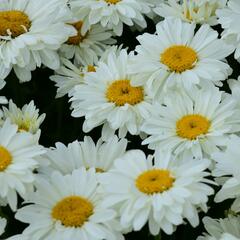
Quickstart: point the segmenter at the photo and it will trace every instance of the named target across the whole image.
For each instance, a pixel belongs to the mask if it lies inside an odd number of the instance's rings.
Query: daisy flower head
[[[149,118],[152,105],[152,99],[147,95],[143,86],[137,86],[139,87],[132,86],[132,75],[127,73],[127,69],[129,58],[126,50],[122,50],[119,52],[115,52],[111,51],[108,56],[106,61],[99,61],[96,71],[88,74],[85,78],[85,83],[75,87],[71,94],[72,98],[70,100],[72,103],[71,108],[73,109],[72,116],[77,117],[85,116],[85,120],[83,126],[83,131],[88,132],[94,128],[103,124],[103,128],[102,133],[104,137],[113,135],[116,130],[119,130],[119,136],[124,137],[129,132],[134,135],[139,133],[140,126],[145,118]]]
[[[209,161],[205,159],[197,162],[189,155],[187,160],[180,157],[176,158],[169,152],[155,152],[154,161],[151,155],[146,158],[144,152],[137,150],[131,150],[122,157],[116,160],[112,170],[99,176],[100,183],[102,184],[105,195],[103,202],[103,206],[108,206],[118,211],[122,227],[132,229],[138,232],[148,221],[149,230],[152,235],[157,235],[161,229],[168,234],[172,234],[178,225],[182,224],[186,218],[195,228],[199,223],[198,210],[202,210],[207,211],[207,206],[208,196],[213,194],[213,189],[205,183],[209,181],[205,177],[209,175],[205,170],[209,165]]]
[[[143,144],[149,144],[149,149],[166,148],[172,151],[176,154],[189,151],[196,157],[202,156],[202,154],[206,154],[210,155],[214,152],[219,150],[218,146],[225,146],[229,134],[238,130],[238,128],[235,129],[236,124],[239,125],[239,116],[236,120],[235,110],[236,111],[235,101],[230,97],[225,97],[224,92],[219,91],[216,87],[210,85],[200,89],[195,88],[195,90],[190,92],[186,91],[177,91],[169,92],[167,96],[164,99],[162,105],[156,104],[154,108],[154,112],[151,118],[147,119],[142,126],[141,130],[150,136],[143,141]]]
[[[148,93],[154,96],[160,96],[163,89],[164,91],[168,87],[184,86],[182,87],[189,89],[194,85],[199,85],[203,82],[211,82],[215,84],[220,84],[219,81],[226,79],[231,72],[231,67],[222,60],[229,55],[233,51],[233,47],[224,43],[223,40],[218,39],[218,33],[211,29],[210,25],[202,25],[196,33],[194,33],[196,25],[182,22],[180,19],[172,18],[167,18],[156,25],[156,34],[145,33],[137,37],[140,44],[136,48],[137,55],[133,56],[128,71],[130,73],[137,74],[133,81],[134,85],[146,84]]]
[[[236,50],[234,56],[239,62],[240,60],[240,32],[239,25],[236,23],[239,21],[240,15],[240,2],[237,0],[229,0],[226,7],[217,11],[218,21],[221,25],[224,30],[222,33],[222,37],[227,43],[232,44],[235,46]]]
[[[91,72],[95,72],[98,64],[98,61],[105,61],[108,55],[111,51],[115,51],[118,52],[121,50],[121,46],[112,46],[105,50],[105,52],[99,57],[97,62],[93,59],[89,58],[85,59],[84,60],[81,64],[73,63],[69,60],[65,58],[61,58],[61,65],[59,69],[55,71],[54,75],[49,78],[56,83],[55,85],[57,88],[57,93],[56,98],[62,97],[63,96],[67,94],[69,95],[73,88],[77,85],[84,83],[84,80],[85,76]]]
[[[220,8],[223,8],[226,4],[226,0],[212,0],[210,3],[209,1],[199,2],[199,0],[182,0],[184,1],[176,0],[168,0],[170,1],[160,4],[155,10],[155,12],[159,15],[163,17],[170,17],[170,16],[179,18],[186,22],[194,22],[198,24],[202,24],[206,23],[212,26],[218,24],[216,14],[216,10]]]
[[[91,25],[93,24],[100,23],[104,27],[113,30],[116,35],[120,36],[123,31],[123,23],[129,26],[133,26],[135,24],[139,25],[141,28],[145,28],[147,26],[145,21],[144,14],[149,13],[151,9],[149,5],[148,1],[144,1],[130,0],[71,0],[70,3],[73,7],[79,8],[78,12],[79,16],[83,16]]]
[[[240,232],[239,228],[240,222],[240,217],[236,217],[230,216],[229,217],[222,219],[213,219],[209,217],[204,217],[203,222],[208,234],[205,233],[204,236],[201,236],[196,239],[199,240],[239,240],[240,238]]]
[[[213,176],[220,178],[224,177],[224,181],[221,181],[222,187],[220,191],[216,194],[215,199],[216,202],[221,202],[227,199],[231,199],[238,198],[240,197],[240,178],[239,174],[240,170],[240,161],[238,155],[239,157],[240,152],[239,148],[240,144],[240,139],[237,135],[232,135],[226,143],[226,150],[224,151],[220,151],[213,154],[212,153],[212,158],[216,163],[215,169],[213,171]]]
[[[44,65],[51,69],[55,69],[59,68],[59,58],[56,50],[60,47],[61,44],[67,40],[69,36],[75,34],[75,30],[69,25],[65,24],[66,18],[68,18],[68,8],[65,1],[53,0],[41,0],[37,1],[33,0],[1,0],[0,13],[0,79],[3,80],[9,73],[13,69],[21,82],[31,80],[31,71],[42,65]]]
[[[50,180],[38,179],[36,186],[36,192],[34,192],[29,201],[31,204],[20,209],[18,211],[15,216],[19,220],[30,225],[22,233],[36,240],[70,240],[75,239],[98,240],[123,240],[122,234],[115,230],[117,223],[115,219],[116,215],[115,211],[102,206],[102,195],[99,191],[99,185],[97,180],[97,176],[94,169],[86,171],[85,167],[77,170],[75,170],[72,174],[64,176],[57,172],[53,173]]]
[[[36,107],[33,100],[29,104],[25,104],[22,108],[23,109],[18,108],[15,103],[11,100],[10,99],[8,108],[4,107],[3,108],[3,121],[5,121],[8,117],[12,123],[17,125],[18,126],[18,130],[19,132],[24,131],[29,132],[33,134],[37,133],[37,132],[40,128],[41,123],[44,121],[46,114],[43,114],[39,115],[39,111]]]
[[[96,69],[92,61],[92,64],[81,64],[83,65],[74,64],[69,60],[65,58],[61,58],[61,66],[57,71],[56,69],[55,74],[50,77],[51,80],[55,82],[55,86],[57,87],[57,91],[56,98],[58,98],[70,93],[73,88],[77,85],[84,83],[84,77],[88,72],[92,72],[96,71]]]
[[[85,24],[86,20],[77,18],[74,13],[74,17],[69,24],[74,27],[77,33],[73,36],[69,37],[67,41],[62,45],[59,51],[60,55],[66,58],[70,59],[74,59],[74,63],[81,64],[89,60],[95,63],[98,61],[98,57],[102,55],[106,49],[110,47],[110,45],[116,43],[116,40],[112,38],[113,32],[110,30],[103,27],[99,24],[93,24],[89,26]]]
[[[38,165],[36,157],[44,153],[43,147],[38,144],[39,134],[34,135],[27,132],[18,132],[18,126],[11,124],[8,118],[0,129],[0,183],[1,181],[0,197],[4,199],[10,206],[12,210],[16,211],[17,201],[17,192],[23,199],[30,190],[31,192],[35,179],[33,171]]]
[[[41,162],[48,162],[47,166],[40,167],[39,172],[45,175],[50,176],[53,171],[60,171],[63,175],[70,174],[75,170],[80,168],[84,166],[87,170],[94,167],[97,173],[101,173],[109,171],[112,167],[115,160],[120,157],[126,152],[127,144],[127,139],[120,139],[116,136],[114,136],[106,141],[99,139],[96,145],[91,137],[84,137],[84,141],[79,142],[75,141],[71,143],[66,146],[61,143],[56,143],[56,148],[50,148],[42,157]]]

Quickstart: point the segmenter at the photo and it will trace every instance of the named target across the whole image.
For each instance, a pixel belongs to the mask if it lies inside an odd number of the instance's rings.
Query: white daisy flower
[[[93,64],[94,63],[87,65],[83,65],[78,67],[70,61],[62,57],[61,62],[61,67],[57,70],[55,71],[55,75],[51,76],[50,79],[56,83],[55,85],[57,88],[57,93],[56,98],[58,98],[70,93],[73,88],[77,85],[84,83],[84,75],[88,73],[89,72],[93,72],[97,70]]]
[[[130,26],[136,24],[143,28],[147,27],[146,26],[146,22],[143,15],[149,13],[151,9],[150,8],[148,1],[144,3],[142,0],[139,4],[138,0],[71,0],[70,3],[74,8],[79,8],[78,14],[86,19],[90,24],[94,24],[99,23],[104,27],[113,30],[115,34],[120,36],[123,31],[123,24]]]
[[[4,218],[0,217],[0,236],[4,233],[6,225],[7,225],[7,220]]]
[[[84,137],[84,141],[81,142],[75,141],[71,143],[66,146],[61,143],[56,143],[56,147],[48,150],[42,157],[40,161],[45,162],[45,166],[39,169],[39,172],[44,174],[50,175],[54,171],[58,171],[65,175],[70,174],[76,169],[83,167],[87,169],[91,168],[95,168],[97,173],[100,173],[108,171],[111,169],[115,160],[120,157],[126,152],[127,144],[127,140],[123,139],[119,140],[117,136],[113,136],[112,138],[108,139],[108,141],[104,141],[100,138],[95,146],[95,144],[91,137]],[[46,166],[46,161],[48,163]]]
[[[46,114],[41,114],[39,117],[39,111],[36,107],[33,100],[29,104],[25,104],[22,108],[23,109],[18,108],[15,103],[14,104],[12,100],[9,101],[9,108],[3,107],[3,121],[5,121],[8,117],[12,123],[17,125],[18,127],[18,131],[26,131],[31,133],[34,134],[38,131],[42,122],[44,121]]]
[[[222,185],[223,185],[221,189],[216,195],[215,200],[216,202],[220,202],[230,198],[233,198],[240,197],[240,178],[239,174],[240,170],[240,162],[239,157],[240,151],[239,146],[240,148],[240,139],[238,136],[232,135],[228,141],[226,141],[226,145],[227,147],[225,151],[223,151],[212,154],[212,158],[216,161],[216,165],[214,170],[213,171],[213,176],[220,177],[224,177],[224,181],[222,181]]]
[[[124,137],[128,131],[132,134],[139,134],[139,129],[144,119],[149,117],[152,104],[151,105],[152,99],[147,95],[143,86],[133,87],[131,83],[132,79],[132,75],[127,74],[127,69],[129,58],[126,50],[121,50],[120,53],[110,52],[106,61],[99,61],[96,71],[88,74],[85,78],[85,83],[75,87],[71,94],[72,96],[71,100],[72,102],[71,108],[73,109],[72,116],[77,117],[85,116],[85,120],[83,126],[83,131],[88,132],[94,128],[103,124],[104,124],[102,133],[105,140],[108,135],[113,135],[116,130],[119,130],[119,136]]]
[[[167,18],[156,26],[156,34],[145,33],[137,38],[140,43],[136,48],[137,55],[133,57],[129,69],[129,73],[133,73],[137,74],[133,82],[136,85],[145,84],[147,88],[148,93],[154,96],[157,95],[159,96],[162,90],[164,90],[168,87],[172,87],[178,85],[183,86],[188,89],[197,84],[201,86],[202,82],[211,82],[215,84],[220,84],[219,81],[226,79],[231,72],[230,66],[224,62],[222,60],[233,51],[233,47],[224,43],[223,40],[218,39],[218,33],[211,29],[209,25],[202,25],[198,31],[194,34],[195,24],[184,23],[179,19]]]
[[[221,25],[224,30],[222,33],[222,37],[227,43],[232,44],[236,47],[236,50],[234,56],[239,62],[240,60],[240,32],[239,25],[237,24],[240,18],[240,1],[238,0],[229,0],[227,4],[227,7],[223,9],[220,9],[217,11],[218,21]]]
[[[98,61],[97,62],[94,60],[89,58],[87,59],[79,65],[80,64],[74,64],[70,61],[65,58],[61,58],[61,67],[57,70],[55,71],[55,75],[54,75],[49,78],[57,84],[54,85],[58,88],[56,98],[61,97],[65,95],[70,93],[75,86],[84,83],[84,77],[90,72],[95,72],[96,70],[97,65]],[[121,48],[122,47],[112,46],[105,51],[100,58],[101,61],[105,61],[108,59],[106,59],[108,55],[111,51],[115,51],[119,52]]]
[[[99,24],[90,25],[89,29],[83,28],[84,20],[75,18],[77,19],[72,20],[71,25],[77,30],[77,34],[69,38],[61,47],[59,51],[61,56],[69,59],[73,58],[75,63],[82,64],[90,59],[91,62],[97,63],[98,57],[102,55],[108,47],[117,41],[112,38],[113,34],[111,30],[107,30]]]
[[[240,240],[240,232],[239,228],[240,222],[240,217],[235,217],[229,216],[228,218],[220,219],[219,220],[206,217],[203,220],[204,225],[208,233],[209,234],[204,234],[204,236],[198,237],[197,240]]]
[[[227,5],[226,4],[226,0],[212,0],[211,2],[207,1],[203,2],[200,5],[199,0],[182,0],[184,1],[176,0],[168,0],[170,1],[160,4],[155,10],[155,12],[159,15],[163,17],[171,17],[169,16],[181,18],[183,21],[190,22],[194,22],[198,24],[202,24],[206,23],[212,26],[218,24],[216,14],[216,10],[222,8]]]
[[[15,217],[22,222],[30,224],[22,233],[31,236],[31,239],[38,240],[70,240],[75,239],[98,240],[123,240],[122,234],[114,230],[116,220],[115,219],[116,214],[113,210],[106,208],[101,205],[102,200],[102,196],[99,192],[99,187],[96,175],[94,169],[87,171],[84,168],[76,170],[70,175],[63,176],[57,172],[53,173],[50,181],[48,182],[40,178],[36,185],[37,190],[32,196],[30,200],[33,204],[23,207],[16,213]]]
[[[35,178],[33,172],[33,171],[38,165],[38,164],[35,158],[41,154],[44,153],[44,149],[38,143],[40,133],[33,135],[29,133],[25,132],[18,132],[18,126],[10,124],[9,120],[6,120],[3,125],[0,129],[0,180],[1,184],[0,193],[0,197],[7,201],[11,208],[15,211],[17,204],[17,192],[23,198],[32,189]]]
[[[31,80],[31,71],[42,65],[42,64],[52,69],[56,69],[59,68],[59,59],[56,51],[60,46],[64,42],[68,39],[68,37],[75,34],[74,28],[64,23],[68,17],[68,8],[65,1],[53,0],[41,0],[37,1],[33,0],[1,0],[0,13],[0,79],[3,80],[13,68],[20,81],[27,81]]]
[[[179,91],[169,92],[163,101],[163,105],[156,104],[154,112],[151,118],[147,119],[140,130],[150,135],[149,137],[143,141],[143,144],[149,144],[149,149],[166,148],[172,151],[176,154],[187,151],[189,151],[196,157],[200,156],[204,153],[207,154],[211,154],[216,151],[219,151],[219,146],[225,146],[229,134],[239,130],[239,116],[236,120],[235,115],[236,110],[235,101],[230,97],[225,97],[224,92],[219,91],[218,88],[212,86],[201,89],[196,89],[190,92]]]
[[[192,157],[184,158],[175,158],[170,153],[156,152],[154,162],[151,156],[146,159],[144,152],[137,150],[132,150],[124,155],[123,157],[116,160],[112,170],[99,176],[100,182],[102,184],[105,194],[103,205],[116,209],[119,213],[121,225],[125,228],[131,228],[135,231],[139,231],[148,222],[149,229],[151,234],[157,235],[161,229],[168,234],[172,234],[178,225],[184,223],[184,219],[188,220],[192,226],[196,227],[199,223],[198,210],[202,210],[207,211],[207,206],[208,196],[213,194],[213,189],[204,183],[209,182],[205,177],[209,175],[205,170],[209,165],[209,161],[205,159],[196,162]]]

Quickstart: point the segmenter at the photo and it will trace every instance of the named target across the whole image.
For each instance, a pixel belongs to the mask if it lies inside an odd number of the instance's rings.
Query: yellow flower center
[[[193,114],[191,115],[187,115],[178,120],[176,124],[176,132],[179,137],[184,138],[191,140],[197,139],[196,138],[201,135],[208,133],[208,131],[211,125],[211,122],[205,117],[198,114]]]
[[[176,45],[166,49],[161,55],[161,62],[167,66],[170,70],[171,71],[179,73],[181,73],[187,70],[194,68],[195,63],[198,61],[197,53],[191,48],[186,46],[180,45]]]
[[[17,37],[22,34],[26,33],[30,28],[31,26],[31,22],[29,19],[29,18],[24,12],[16,10],[11,10],[7,11],[0,11],[0,36],[7,36],[11,35],[13,38]]]
[[[18,132],[23,132],[25,131],[28,132],[30,128],[29,124],[30,126],[30,123],[25,122],[21,122],[23,123],[18,124]]]
[[[66,226],[67,227],[81,227],[89,218],[93,213],[94,208],[92,203],[88,200],[79,196],[70,196],[65,198],[56,204],[52,210],[52,217],[57,220],[61,221],[62,225]]]
[[[106,98],[107,98],[109,102],[111,102],[115,103],[116,106],[122,106],[126,104],[135,105],[143,101],[144,97],[144,91],[142,87],[135,87],[131,86],[130,81],[131,80],[119,80],[115,81],[110,85],[109,86],[106,93]]]
[[[107,2],[109,4],[116,4],[122,0],[105,0],[105,2]]]
[[[144,193],[149,195],[157,193],[161,193],[171,188],[172,187],[175,180],[171,175],[171,174],[168,170],[158,169],[154,169],[141,173],[143,174],[139,175],[135,182],[136,186],[138,189],[140,191]]]
[[[91,65],[88,65],[87,68],[87,72],[96,72],[96,70],[95,66]]]
[[[0,172],[5,170],[12,162],[12,157],[10,153],[5,147],[1,146],[0,147]]]
[[[87,32],[85,35],[81,35],[81,30],[83,23],[82,21],[78,21],[78,22],[70,24],[71,25],[77,30],[77,35],[73,36],[74,37],[69,37],[68,41],[67,39],[67,44],[72,45],[79,45],[87,36]]]

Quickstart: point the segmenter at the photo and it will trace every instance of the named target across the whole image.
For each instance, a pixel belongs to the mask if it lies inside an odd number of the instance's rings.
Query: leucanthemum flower
[[[218,21],[221,25],[224,30],[222,33],[222,37],[227,43],[232,44],[235,46],[236,50],[234,56],[239,62],[240,60],[240,31],[238,22],[240,18],[240,1],[238,0],[229,0],[227,4],[227,8],[219,9],[216,13],[218,17]]]
[[[3,125],[0,129],[0,180],[1,184],[0,193],[0,197],[4,199],[10,206],[15,212],[17,204],[17,192],[23,199],[32,189],[35,179],[33,171],[38,165],[36,157],[44,153],[44,149],[38,143],[40,133],[35,135],[25,132],[18,132],[18,126],[10,124],[10,120],[6,120]]]
[[[90,64],[83,64],[79,66],[77,64],[73,64],[70,60],[63,58],[61,60],[61,67],[57,70],[55,71],[55,75],[51,76],[50,79],[55,82],[55,86],[57,87],[57,91],[56,98],[58,98],[70,93],[73,88],[77,85],[84,83],[84,76],[89,72],[94,72],[96,71],[96,67],[93,62]]]
[[[154,162],[150,155],[147,159],[141,150],[132,150],[127,153],[121,158],[117,159],[112,170],[99,176],[100,183],[102,184],[105,194],[103,205],[118,210],[121,225],[125,228],[133,229],[135,231],[139,231],[148,222],[149,229],[151,234],[157,235],[161,229],[168,234],[172,234],[178,225],[183,224],[186,218],[194,228],[199,224],[198,211],[201,210],[207,211],[207,206],[208,196],[213,194],[213,189],[206,184],[208,181],[205,177],[209,175],[205,170],[209,165],[209,161],[205,159],[196,162],[192,157],[182,158],[176,158],[169,153],[157,151],[154,156]]]
[[[114,51],[119,52],[121,49],[121,47],[113,46],[111,47],[110,47],[99,57],[97,62],[96,63],[94,59],[89,58],[85,59],[81,64],[74,64],[69,60],[65,58],[61,58],[61,67],[57,70],[55,71],[55,75],[54,75],[49,78],[57,84],[54,85],[58,88],[56,98],[61,97],[67,94],[69,95],[73,88],[77,85],[84,83],[84,79],[86,75],[90,72],[95,72],[98,64],[98,61],[104,61],[108,60],[106,59],[108,55],[111,51]]]
[[[102,200],[102,196],[99,192],[99,187],[96,174],[94,168],[87,171],[83,168],[74,171],[71,175],[62,176],[61,174],[57,172],[53,173],[49,182],[43,179],[39,179],[36,185],[36,190],[30,199],[31,204],[20,209],[18,211],[15,216],[19,220],[30,225],[22,233],[36,240],[70,240],[75,239],[98,240],[124,240],[121,234],[114,229],[118,227],[115,219],[116,213],[111,209],[106,208],[101,205]]]
[[[238,112],[235,105],[235,101],[229,96],[225,97],[224,92],[219,91],[218,88],[211,86],[206,86],[201,89],[195,89],[189,92],[183,91],[177,91],[169,92],[163,101],[163,105],[158,104],[154,107],[154,111],[151,118],[147,119],[141,129],[141,130],[151,136],[143,141],[143,144],[149,144],[150,149],[164,148],[168,149],[176,154],[183,152],[189,151],[196,157],[200,156],[204,153],[209,155],[219,150],[218,146],[225,146],[227,137],[230,133],[239,131],[239,117],[236,118],[236,112]]]
[[[133,81],[135,86],[145,84],[149,95],[156,96],[161,95],[162,90],[166,90],[167,87],[171,87],[182,86],[189,89],[194,85],[200,85],[204,82],[211,82],[219,85],[221,80],[225,80],[227,76],[231,73],[231,69],[229,65],[222,60],[233,51],[233,47],[224,43],[223,40],[218,39],[218,33],[211,29],[209,25],[202,25],[198,31],[194,34],[195,24],[184,23],[179,19],[171,18],[167,18],[156,26],[156,34],[145,33],[137,37],[140,44],[136,48],[137,55],[132,58],[129,68],[129,73],[137,74]]]
[[[4,80],[9,73],[13,68],[20,81],[27,81],[31,80],[31,71],[42,65],[44,65],[52,69],[56,69],[59,68],[59,58],[56,51],[60,46],[64,42],[68,39],[68,37],[75,34],[74,28],[66,24],[65,23],[70,15],[68,14],[69,10],[65,1],[53,0],[41,0],[37,1],[33,0],[1,0],[0,13],[0,80]]]
[[[216,10],[222,8],[226,5],[226,0],[212,0],[211,2],[207,1],[203,2],[200,5],[199,0],[182,0],[184,1],[176,0],[168,0],[170,1],[160,4],[155,10],[155,12],[159,15],[163,17],[171,17],[169,16],[181,18],[183,21],[190,22],[194,22],[198,24],[202,24],[206,23],[212,26],[218,24],[216,14]]]
[[[70,174],[75,170],[84,167],[87,169],[91,168],[95,168],[97,173],[107,172],[111,169],[115,160],[120,157],[126,152],[127,144],[127,140],[123,139],[119,140],[117,136],[114,136],[106,141],[99,139],[96,145],[91,137],[84,137],[84,141],[79,142],[75,141],[71,143],[66,146],[61,143],[56,143],[56,148],[50,148],[41,158],[40,162],[45,163],[45,165],[39,169],[39,173],[50,176],[53,171],[58,171],[65,175]]]
[[[110,30],[103,28],[100,24],[96,24],[90,25],[88,29],[84,28],[84,20],[82,19],[74,18],[70,24],[76,29],[77,33],[76,35],[70,37],[61,47],[59,51],[60,55],[66,58],[71,59],[73,58],[76,64],[82,64],[89,60],[96,64],[98,60],[98,57],[102,55],[109,46],[117,42],[112,37],[114,33]]]
[[[208,233],[209,234],[204,234],[204,236],[198,237],[197,240],[239,240],[240,238],[240,232],[239,228],[240,222],[240,217],[236,217],[230,216],[228,218],[220,219],[213,219],[209,217],[205,217],[203,220],[204,225]]]
[[[38,131],[42,122],[44,121],[46,114],[41,114],[39,117],[39,111],[36,107],[33,100],[29,104],[25,104],[22,108],[23,109],[18,108],[15,103],[11,100],[10,99],[8,108],[4,107],[3,108],[2,117],[4,122],[8,117],[12,123],[17,125],[18,127],[18,131],[26,131],[31,133],[34,134]]]
[[[146,22],[143,15],[149,13],[151,9],[150,8],[148,1],[145,4],[142,0],[139,4],[139,2],[135,0],[71,0],[69,4],[75,8],[79,8],[78,15],[84,17],[91,25],[94,24],[99,23],[103,26],[114,31],[114,33],[120,36],[123,31],[123,24],[127,25],[132,26],[136,24],[143,28],[147,27],[146,26]]]
[[[104,138],[108,136],[113,135],[116,130],[119,130],[119,136],[124,137],[128,131],[132,134],[139,134],[139,129],[144,119],[149,117],[152,104],[151,98],[147,95],[143,86],[135,87],[131,85],[132,75],[127,74],[127,69],[129,58],[126,50],[122,50],[118,53],[114,52],[110,52],[106,61],[99,61],[96,71],[88,74],[85,78],[85,83],[81,85],[76,86],[72,92],[72,97],[70,101],[72,102],[71,108],[73,109],[72,116],[77,117],[85,116],[85,120],[83,126],[83,131],[88,132],[94,128],[103,124],[103,129],[102,133]]]
[[[238,136],[232,135],[228,141],[226,141],[226,149],[225,151],[221,151],[213,154],[212,155],[213,160],[216,161],[216,165],[214,170],[213,171],[213,176],[220,178],[224,177],[224,181],[221,181],[222,187],[220,191],[216,194],[215,201],[218,202],[225,201],[223,200],[230,199],[239,198],[240,196],[240,178],[239,174],[240,170],[240,161],[239,157],[240,151],[239,146],[240,148],[240,139]]]

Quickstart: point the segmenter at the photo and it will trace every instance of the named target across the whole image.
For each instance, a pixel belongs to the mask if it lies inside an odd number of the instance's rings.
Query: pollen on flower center
[[[205,117],[197,114],[193,114],[191,115],[187,115],[178,120],[176,124],[176,132],[179,137],[189,139],[189,140],[193,140],[197,138],[199,136],[208,133],[208,131],[211,125],[211,122]]]
[[[75,23],[71,23],[70,25],[72,25],[77,31],[77,35],[70,37],[69,38],[67,41],[67,44],[72,45],[78,45],[87,37],[87,33],[84,35],[81,34],[82,24],[83,26],[83,21],[79,21]]]
[[[144,172],[136,178],[135,184],[139,191],[143,192],[143,193],[151,195],[152,194],[157,193],[161,193],[171,188],[172,187],[175,180],[171,175],[170,171],[161,169],[153,169]]]
[[[24,12],[16,10],[10,10],[8,11],[0,11],[0,36],[7,36],[11,35],[14,38],[19,36],[20,35],[25,33],[29,30],[31,26],[31,22],[29,18]]]
[[[110,4],[116,4],[122,0],[106,0],[104,1]]]
[[[192,48],[186,46],[180,45],[176,45],[168,48],[162,53],[160,58],[161,62],[167,66],[170,70],[171,71],[179,73],[181,73],[187,70],[194,68],[194,66],[198,59],[197,54]]]
[[[59,220],[62,224],[63,225],[67,227],[80,227],[86,222],[93,213],[94,208],[92,203],[88,200],[79,196],[70,196],[63,199],[55,205],[53,209],[52,210],[52,216],[55,220]]]
[[[96,70],[95,66],[91,65],[88,65],[87,68],[87,72],[96,72]]]
[[[10,153],[5,147],[1,146],[0,147],[0,172],[3,171],[10,165],[12,161],[12,157]]]
[[[107,98],[109,102],[111,102],[115,103],[116,106],[122,106],[126,104],[135,105],[143,101],[144,97],[144,92],[142,87],[135,87],[131,86],[130,81],[131,80],[116,80],[118,81],[114,81],[108,88],[106,94],[106,98]]]

